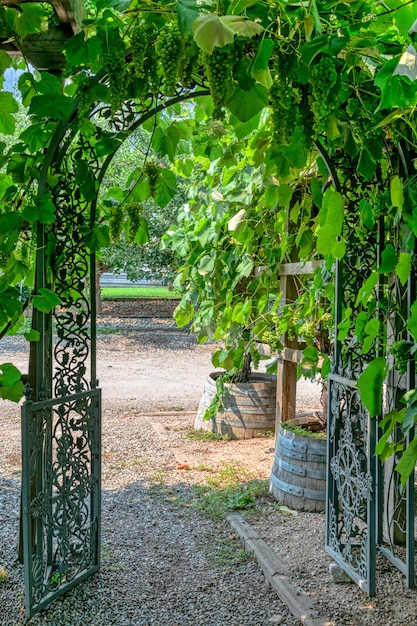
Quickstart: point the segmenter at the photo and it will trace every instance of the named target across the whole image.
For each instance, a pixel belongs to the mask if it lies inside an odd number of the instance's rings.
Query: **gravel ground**
[[[103,534],[101,571],[30,621],[32,625],[65,626],[90,625],[181,626],[267,626],[271,624],[294,626],[299,623],[266,583],[255,561],[241,549],[240,541],[226,521],[213,520],[195,508],[195,485],[204,485],[230,467],[242,472],[243,479],[268,479],[274,455],[273,437],[234,442],[201,442],[187,438],[210,365],[211,346],[198,346],[189,333],[176,331],[170,317],[172,304],[162,306],[129,304],[107,306],[100,320],[98,344],[99,372],[104,396],[103,427]],[[312,597],[315,616],[329,626],[388,626],[417,625],[417,592],[405,588],[402,576],[382,559],[378,561],[378,597],[370,599],[353,584],[335,585],[327,571],[331,561],[324,551],[324,515],[286,512],[267,494],[246,518],[285,563],[292,581]],[[18,408],[3,402],[0,420],[0,564],[10,575],[0,586],[0,626],[14,626],[26,621],[21,613],[24,595],[22,569],[16,559],[20,479],[20,453]],[[11,360],[25,367],[25,343],[18,337],[2,341],[1,361]],[[315,408],[319,392],[312,386],[299,386],[299,409]]]

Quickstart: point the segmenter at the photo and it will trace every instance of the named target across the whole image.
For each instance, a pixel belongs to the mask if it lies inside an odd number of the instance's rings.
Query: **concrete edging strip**
[[[281,599],[288,608],[292,615],[298,618],[303,626],[326,626],[331,623],[327,620],[315,618],[311,615],[312,603],[311,598],[303,591],[292,583],[286,573],[286,568],[283,562],[242,516],[238,513],[229,513],[226,517],[231,526],[240,537],[246,550],[253,553],[266,578]]]

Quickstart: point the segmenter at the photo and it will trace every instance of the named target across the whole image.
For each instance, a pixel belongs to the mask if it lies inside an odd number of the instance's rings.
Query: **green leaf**
[[[50,138],[52,131],[52,127],[45,127],[45,125],[42,121],[31,125],[24,130],[20,135],[20,139],[28,146],[29,150],[33,153],[45,147]]]
[[[367,336],[363,342],[362,349],[362,354],[367,354],[371,348],[374,341],[378,335],[380,326],[379,320],[374,318],[374,319],[369,320],[365,326],[364,331]]]
[[[56,120],[67,120],[71,114],[74,104],[73,99],[61,94],[51,94],[49,95],[38,95],[33,97],[30,104],[29,112],[31,115],[35,115],[41,118],[46,118]]]
[[[401,484],[404,488],[407,482],[410,477],[413,474],[417,459],[417,440],[416,438],[411,441],[409,445],[403,453],[400,460],[396,466],[396,471],[400,473],[401,479]]]
[[[269,97],[267,89],[259,84],[255,84],[253,88],[248,91],[244,91],[237,85],[232,98],[228,101],[227,105],[231,113],[237,117],[243,123],[247,122],[257,115],[267,106]]]
[[[50,312],[61,303],[60,299],[55,293],[50,290],[46,288],[39,288],[39,295],[35,295],[32,301],[34,307],[41,311],[45,313],[49,313]]]
[[[199,15],[201,10],[201,3],[196,0],[175,0],[176,7],[178,18],[178,23],[182,32],[189,35],[192,35],[192,26],[196,19]]]
[[[417,300],[411,305],[410,310],[410,314],[407,321],[407,328],[413,336],[414,340],[417,341]]]
[[[40,340],[40,332],[33,329],[32,329],[28,332],[23,334],[27,342],[36,342]]]
[[[21,380],[22,373],[11,363],[4,363],[0,365],[0,397],[5,400],[9,400],[14,402],[18,402],[21,400],[23,393],[23,384]]]
[[[181,328],[188,324],[190,320],[194,317],[194,309],[193,305],[189,302],[185,303],[181,302],[175,309],[173,314],[177,325]]]
[[[388,243],[382,252],[381,259],[381,263],[378,269],[378,274],[387,274],[391,273],[394,269],[397,262],[397,254],[392,244]]]
[[[257,22],[251,21],[241,16],[231,15],[220,16],[220,20],[224,23],[230,28],[237,34],[243,37],[251,38],[259,34],[264,30],[261,24]]]
[[[144,217],[140,217],[139,223],[139,227],[135,236],[134,241],[135,243],[139,245],[143,245],[149,241],[149,235],[148,222]]]
[[[7,191],[13,184],[12,178],[8,175],[3,173],[0,173],[0,200],[3,198]]]
[[[375,417],[381,414],[382,408],[382,391],[384,380],[388,370],[388,366],[384,357],[378,357],[370,362],[358,379],[357,383],[357,387],[360,393],[361,401],[365,407],[369,412],[371,417]]]
[[[97,183],[94,172],[92,168],[88,162],[84,160],[77,160],[75,166],[76,176],[75,174],[75,179],[83,196],[86,200],[90,202],[94,200],[96,196],[97,187]]]
[[[56,218],[55,215],[55,206],[51,200],[46,195],[36,199],[35,204],[26,206],[21,215],[29,222],[34,223],[38,221],[43,224],[54,223]]]
[[[399,278],[401,285],[404,286],[409,278],[411,270],[411,255],[406,252],[401,252],[398,262],[395,268],[395,270]]]
[[[379,276],[377,272],[372,272],[359,291],[355,304],[355,307],[357,307],[361,304],[366,305],[371,295],[373,290],[377,284],[379,279]]]
[[[103,224],[94,226],[90,232],[86,235],[85,240],[85,244],[88,249],[92,252],[96,252],[102,248],[108,247],[110,244],[109,227]]]
[[[16,101],[13,97],[11,93],[0,91],[0,133],[11,135],[15,133],[15,120],[12,114],[17,112],[19,107]]]
[[[70,66],[88,66],[98,59],[101,49],[101,41],[97,36],[93,36],[87,39],[86,40],[84,31],[81,32],[67,40],[63,48],[64,53]]]
[[[273,51],[275,47],[275,42],[270,38],[264,38],[259,46],[250,68],[252,77],[268,89],[272,86],[272,79],[269,68],[269,62]]]
[[[402,182],[399,176],[396,175],[391,178],[390,185],[390,192],[391,202],[394,207],[399,209],[399,211],[402,211],[404,197],[403,196],[403,189]]]
[[[194,35],[194,39],[197,43],[198,47],[208,54],[212,53],[214,47],[223,47],[234,41],[235,31],[223,21],[221,19],[217,14],[208,13],[199,16],[194,22],[192,27]]]
[[[157,185],[157,189],[155,197],[155,201],[159,207],[163,208],[167,206],[169,203],[175,196],[177,192],[177,181],[175,175],[172,171],[165,168],[161,168],[159,180]]]

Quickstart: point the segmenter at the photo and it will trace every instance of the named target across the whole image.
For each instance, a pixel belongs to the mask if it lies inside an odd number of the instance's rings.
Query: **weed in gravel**
[[[256,434],[256,438],[271,438],[275,436],[275,432],[269,430],[263,433],[261,432]]]
[[[167,477],[167,473],[163,470],[156,470],[156,471],[152,473],[149,477],[149,481],[155,485],[162,485]]]
[[[206,479],[206,484],[193,487],[193,506],[202,512],[215,519],[223,519],[227,511],[234,510],[247,511],[255,508],[258,500],[268,493],[268,480],[253,479],[242,482],[239,476],[228,474],[226,476],[222,475],[213,476]]]
[[[251,560],[252,556],[249,552],[244,549],[237,535],[231,535],[228,537],[218,537],[215,542],[210,542],[206,545],[205,552],[209,560],[213,563],[217,565],[234,567]]]
[[[210,431],[201,430],[197,430],[191,429],[193,430],[188,431],[186,435],[187,438],[193,441],[210,441],[231,440],[227,435],[222,435],[214,433]]]

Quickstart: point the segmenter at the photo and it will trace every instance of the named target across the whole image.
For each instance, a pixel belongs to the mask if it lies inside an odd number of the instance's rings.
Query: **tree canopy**
[[[390,241],[356,295],[353,308],[346,307],[338,324],[338,336],[360,353],[375,384],[364,384],[363,401],[373,414],[386,367],[376,356],[382,337],[382,322],[375,318],[377,286],[391,275],[404,287],[412,270],[417,229],[416,188],[416,153],[417,55],[414,45],[417,29],[417,3],[398,0],[341,2],[333,0],[294,2],[283,0],[161,1],[100,0],[88,3],[82,28],[62,45],[62,72],[38,70],[0,49],[0,65],[3,75],[11,66],[21,70],[16,93],[0,91],[0,134],[13,136],[18,106],[25,107],[30,121],[14,143],[1,140],[0,213],[0,335],[15,331],[26,303],[21,290],[33,287],[33,253],[37,245],[35,226],[40,223],[53,230],[55,221],[54,188],[66,173],[55,147],[73,145],[71,164],[83,203],[96,206],[100,185],[111,160],[132,130],[140,125],[148,134],[149,150],[116,192],[118,203],[100,202],[84,232],[84,243],[94,252],[108,244],[112,229],[124,222],[129,236],[143,242],[146,226],[139,207],[151,197],[163,209],[176,195],[179,182],[191,183],[190,220],[171,232],[172,244],[180,253],[192,249],[194,278],[205,277],[204,293],[188,290],[178,310],[183,324],[207,310],[207,318],[225,310],[226,303],[234,305],[235,321],[248,319],[255,308],[262,315],[269,296],[277,290],[268,277],[295,249],[300,259],[324,258],[326,272],[351,253],[352,234],[362,243],[371,239],[383,216],[385,231],[392,232]],[[55,11],[46,4],[26,3],[0,7],[0,38],[25,53],[25,41],[56,27]],[[399,336],[402,357],[405,343],[411,359],[417,342],[417,306],[415,302]],[[2,365],[0,396],[16,398],[19,372]],[[56,304],[53,291],[33,292],[30,302],[46,310]],[[227,271],[220,289],[226,292],[222,306],[211,288],[218,278],[220,256]],[[331,299],[332,284],[321,269],[313,278],[313,285]],[[258,261],[267,269],[258,276],[251,272]],[[233,287],[245,281],[238,300]],[[53,239],[49,239],[48,258],[53,259]],[[91,166],[92,149],[101,168]],[[411,427],[417,409],[406,423]],[[387,305],[385,320],[393,312]],[[239,262],[228,263],[225,254]]]

